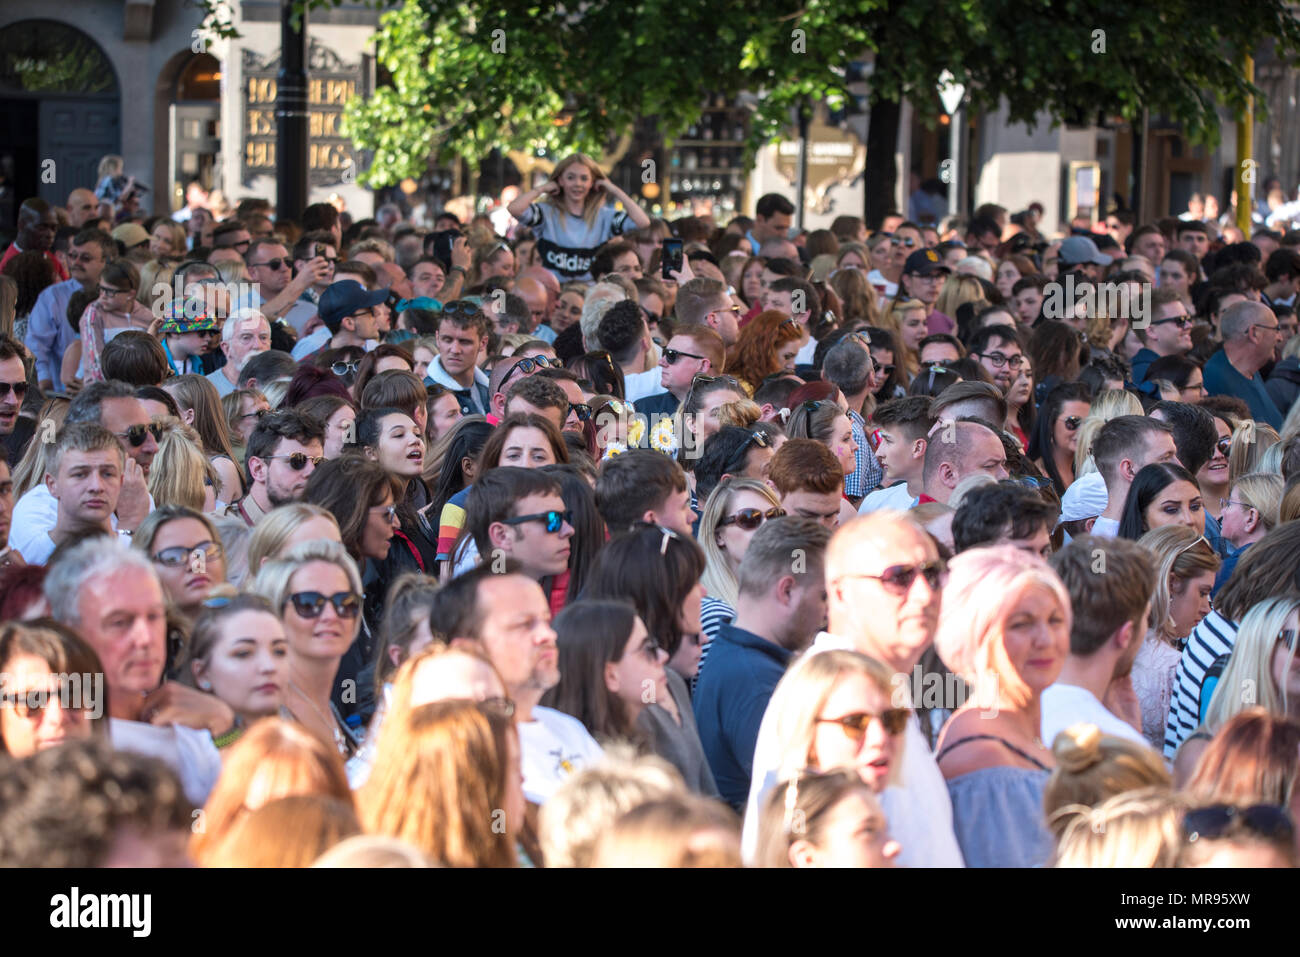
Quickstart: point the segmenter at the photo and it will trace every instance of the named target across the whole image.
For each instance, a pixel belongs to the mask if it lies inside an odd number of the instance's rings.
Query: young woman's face
[[[276,617],[264,611],[248,610],[230,616],[224,620],[219,637],[212,647],[206,662],[194,662],[194,675],[202,690],[209,691],[231,707],[237,714],[249,718],[276,714],[283,703],[288,681],[289,645],[283,625]]]
[[[391,490],[387,490],[381,503],[368,508],[365,523],[362,530],[361,551],[365,557],[375,560],[381,560],[387,556],[390,543],[396,529],[400,528],[400,522],[391,510],[394,502]]]
[[[313,617],[301,615],[294,602],[287,598],[282,613],[282,621],[292,657],[304,659],[338,659],[348,650],[358,630],[361,595],[355,595],[357,616],[340,618],[331,600],[326,602],[318,615]],[[299,568],[291,577],[287,595],[313,592],[329,597],[339,593],[353,593],[347,574],[333,562],[313,560]]]
[[[551,328],[556,332],[562,332],[574,323],[580,320],[584,303],[584,299],[582,295],[576,292],[563,292],[559,298],[550,322]]]
[[[1180,638],[1189,635],[1196,626],[1211,610],[1211,597],[1216,573],[1208,571],[1184,581],[1171,577],[1170,586],[1170,617],[1173,622],[1175,636]]]
[[[994,284],[1005,300],[1010,300],[1012,296],[1012,287],[1022,277],[1016,266],[1010,262],[1004,262],[998,268]]]
[[[462,416],[461,407],[455,395],[448,393],[435,400],[430,409],[426,430],[429,442],[433,443],[443,436]]]
[[[177,607],[185,610],[196,609],[210,595],[212,588],[226,581],[225,560],[220,541],[216,540],[204,523],[192,518],[177,518],[162,525],[155,534],[150,556],[168,597]],[[181,564],[164,564],[159,557],[174,561],[178,556],[182,558]]]
[[[413,351],[414,364],[413,369],[414,374],[422,380],[427,376],[429,366],[436,357],[436,353],[427,347],[423,346],[417,346]]]
[[[1068,450],[1072,456],[1077,451],[1079,426],[1088,415],[1091,404],[1081,401],[1068,401],[1063,403],[1053,425],[1053,439],[1057,448]]]
[[[827,445],[835,456],[845,474],[849,475],[856,471],[856,453],[858,449],[858,444],[853,436],[851,422],[847,416],[841,415],[834,420]]]
[[[346,444],[354,440],[355,436],[355,422],[356,414],[350,406],[343,405],[339,407],[329,418],[326,423],[325,438],[323,449],[323,455],[326,460],[334,459],[341,455]]]
[[[249,438],[256,427],[259,413],[269,411],[269,404],[265,399],[258,397],[244,397],[241,403],[240,415],[237,421],[237,431],[243,444],[247,444]]]
[[[1229,470],[1227,457],[1218,446],[1218,442],[1226,438],[1231,439],[1231,431],[1226,422],[1216,416],[1214,420],[1217,434],[1216,443],[1213,454],[1210,460],[1197,474],[1198,483],[1210,488],[1223,488],[1229,482]]]
[[[689,680],[697,674],[703,645],[701,614],[702,610],[701,601],[705,593],[703,586],[697,583],[683,601],[679,615],[678,625],[683,637],[678,649],[669,660],[668,664],[682,676]]]
[[[383,469],[391,475],[406,479],[413,478],[422,473],[424,460],[424,440],[418,426],[411,417],[403,413],[387,415],[380,422],[379,434],[376,447],[366,450]]]
[[[742,295],[746,302],[752,305],[756,304],[760,300],[762,291],[761,277],[763,266],[762,262],[754,261],[747,267],[742,277],[741,289]]]
[[[591,171],[582,163],[574,163],[567,168],[559,178],[559,183],[562,192],[567,199],[576,203],[585,201],[587,195],[592,187],[593,179]]]
[[[155,226],[150,238],[150,253],[155,258],[164,258],[176,256],[180,252],[175,247],[172,238],[172,231],[166,223],[160,223]]]
[[[928,335],[925,311],[918,309],[912,309],[904,313],[900,318],[903,340],[907,348],[913,352],[919,352],[921,341]]]
[[[892,260],[892,252],[891,245],[887,240],[877,244],[870,252],[871,268],[877,270],[882,270],[888,267]],[[855,253],[849,253],[840,262],[841,268],[856,268],[865,270],[865,265],[861,263],[861,258]]]
[[[1294,717],[1300,715],[1300,655],[1292,656],[1288,668],[1288,653],[1285,641],[1278,641],[1275,646],[1271,662],[1271,671],[1274,683],[1278,690],[1285,693],[1288,715]],[[1283,630],[1290,630],[1294,640],[1298,629],[1297,615],[1294,611],[1287,620]]]
[[[1181,524],[1193,529],[1199,534],[1204,533],[1204,514],[1200,490],[1195,485],[1178,479],[1158,493],[1145,510],[1144,518],[1148,530],[1170,525]]]
[[[60,678],[46,661],[35,655],[18,652],[4,664],[5,693],[14,696],[13,700],[0,705],[0,737],[7,752],[16,759],[22,759],[47,748],[54,747],[66,741],[91,737],[92,728],[87,712],[93,709],[93,702],[83,686],[82,701],[87,709],[65,709],[62,705]],[[24,706],[42,693],[47,695],[45,708],[28,708],[25,716],[20,715],[19,706]]]
[[[1034,382],[1032,370],[1028,362],[1022,364],[1022,365],[1007,394],[1008,405],[1015,409],[1020,409],[1028,402],[1032,394]]]
[[[538,468],[556,463],[554,451],[544,432],[540,429],[530,426],[521,426],[513,429],[506,440],[497,465],[527,468]]]
[[[639,615],[635,621],[619,662],[607,662],[605,669],[605,681],[609,692],[624,702],[631,717],[639,714],[646,704],[664,700],[669,693],[665,668],[668,656],[649,635]]]
[[[902,845],[890,838],[886,818],[876,798],[858,789],[848,794],[827,812],[827,818],[822,830],[822,842],[801,855],[800,841],[791,847],[796,866],[812,866],[828,868],[877,868],[893,866]]]
[[[719,432],[718,411],[720,406],[740,400],[741,396],[733,390],[726,388],[707,393],[704,397],[702,406],[698,414],[693,417],[692,422],[698,445],[702,449],[706,440]]]
[[[892,707],[889,697],[865,674],[851,673],[842,676],[833,688],[817,717],[808,764],[809,768],[821,771],[843,768],[854,770],[872,790],[878,793],[885,787],[892,766],[902,746],[901,735],[888,734],[879,716]],[[863,732],[840,723],[838,719],[864,714],[875,715]]]
[[[1030,586],[1011,608],[1002,624],[1002,635],[1007,658],[1019,679],[1036,694],[1056,682],[1069,651],[1069,631],[1064,610],[1055,594],[1042,586]]]
[[[762,525],[747,529],[735,521],[718,528],[715,532],[715,541],[722,550],[731,571],[735,574],[752,538]],[[774,507],[769,499],[754,490],[741,490],[732,495],[730,505],[724,518],[733,518],[743,512],[765,514]]]
[[[802,342],[798,339],[780,344],[777,348],[777,366],[779,371],[794,373],[796,366],[796,358],[802,346]]]

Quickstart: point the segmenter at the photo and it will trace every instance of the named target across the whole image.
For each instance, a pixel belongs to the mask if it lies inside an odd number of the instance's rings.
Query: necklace
[[[333,719],[332,715],[327,717],[307,695],[291,680],[289,685],[312,709],[323,722],[331,729],[336,747],[344,758],[348,757],[347,741],[339,730],[337,721]]]

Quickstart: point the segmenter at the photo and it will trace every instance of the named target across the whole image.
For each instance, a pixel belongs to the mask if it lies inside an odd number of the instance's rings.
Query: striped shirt
[[[1217,611],[1213,611],[1196,626],[1188,640],[1175,674],[1174,686],[1166,725],[1163,751],[1166,758],[1172,761],[1181,745],[1196,729],[1200,724],[1202,686],[1206,672],[1218,657],[1233,650],[1238,626]]]
[[[735,617],[736,612],[728,603],[718,597],[706,596],[701,600],[701,613],[702,633],[705,638],[702,648],[696,675],[691,681],[692,693],[697,684],[713,641],[722,625],[731,622]]]

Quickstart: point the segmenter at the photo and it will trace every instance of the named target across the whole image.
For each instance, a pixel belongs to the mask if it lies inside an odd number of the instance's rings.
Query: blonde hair
[[[248,546],[248,567],[256,574],[267,560],[276,558],[292,534],[305,523],[314,518],[326,519],[337,527],[337,521],[333,514],[319,506],[304,502],[291,502],[276,508],[263,516],[252,530]]]
[[[706,566],[701,582],[709,596],[720,599],[735,609],[738,601],[738,579],[729,565],[726,554],[716,541],[718,524],[730,510],[737,492],[748,491],[763,496],[775,507],[781,506],[779,499],[769,485],[757,479],[729,476],[717,484],[703,507],[697,540],[706,557]]]
[[[907,313],[919,311],[924,318],[929,313],[923,302],[914,298],[897,298],[891,301],[880,321],[875,324],[893,333],[895,344],[895,362],[903,367],[908,381],[919,372],[919,357],[916,351],[909,348],[905,345],[902,328],[902,320]]]
[[[1260,523],[1265,531],[1271,531],[1279,522],[1282,501],[1285,483],[1281,475],[1271,472],[1250,472],[1231,481],[1229,497],[1240,500],[1258,512]]]
[[[1101,392],[1091,403],[1089,413],[1080,425],[1077,434],[1077,446],[1075,456],[1075,471],[1076,479],[1097,470],[1091,455],[1091,448],[1097,434],[1105,423],[1114,418],[1125,415],[1136,415],[1141,416],[1145,414],[1139,399],[1127,390],[1108,389]]]
[[[936,310],[944,315],[955,318],[959,307],[969,302],[979,303],[985,301],[984,289],[978,278],[969,274],[954,274],[948,276],[944,283],[936,303]]]
[[[153,460],[147,483],[148,490],[158,508],[167,505],[181,505],[203,513],[206,503],[206,489],[209,484],[219,497],[222,491],[219,476],[203,451],[197,432],[177,419],[170,417],[162,417],[154,421],[165,429],[158,441],[158,450]]]
[[[584,153],[574,153],[563,158],[555,167],[549,179],[558,184],[561,177],[571,166],[580,164],[586,167],[592,176],[592,185],[584,201],[583,218],[589,226],[594,226],[599,211],[605,203],[606,195],[603,189],[597,189],[595,185],[607,178],[596,162]],[[562,188],[560,193],[553,196],[547,193],[539,201],[551,203],[561,210],[565,209],[562,198]]]
[[[509,774],[516,773],[509,758],[508,735],[516,733],[510,720],[470,700],[447,700],[389,714],[381,727],[370,777],[357,796],[366,831],[404,839],[444,865],[469,867],[485,866],[506,867],[516,864],[514,838],[524,824],[504,816]]]
[[[1094,724],[1076,724],[1059,733],[1052,745],[1056,765],[1044,789],[1044,810],[1050,830],[1059,838],[1074,814],[1093,808],[1116,795],[1146,787],[1172,789],[1172,778],[1161,757],[1149,748],[1124,738],[1105,734]]]
[[[619,867],[700,868],[741,867],[738,819],[731,810],[718,802],[691,793],[676,793],[638,805],[624,814],[600,836],[593,851],[591,867]]]
[[[286,396],[292,380],[286,376],[261,385],[259,389],[273,412],[278,409]]]
[[[57,435],[64,425],[70,403],[68,398],[56,396],[47,399],[41,409],[38,417],[34,435],[29,441],[21,460],[12,468],[13,498],[15,503],[27,492],[43,482],[52,461]]]
[[[685,792],[685,785],[678,771],[664,760],[652,755],[638,756],[632,746],[613,743],[605,748],[603,759],[569,776],[540,809],[538,838],[548,868],[589,868],[598,839],[622,815],[636,806]]]
[[[144,264],[140,270],[140,283],[136,298],[138,302],[157,314],[161,314],[162,309],[170,305],[175,295],[172,283],[176,269],[175,265],[155,259]],[[166,288],[156,298],[154,295],[154,287],[161,284]],[[166,221],[160,220],[156,226]],[[180,234],[184,237],[183,228]],[[179,228],[179,224],[173,224]]]
[[[311,864],[312,868],[429,868],[435,866],[421,851],[405,842],[383,835],[360,834],[347,838],[334,845]]]
[[[1054,863],[1054,867],[1172,868],[1182,846],[1181,821],[1187,805],[1182,798],[1161,787],[1150,787],[1115,795],[1094,808],[1084,808],[1066,823],[1059,838]]]
[[[276,718],[267,718],[257,722],[225,753],[222,772],[204,808],[201,827],[196,825],[190,840],[190,858],[205,867],[214,849],[246,814],[273,800],[293,795],[314,794],[335,798],[351,806],[352,796],[339,754],[297,724]]]
[[[206,867],[277,868],[307,868],[325,852],[345,838],[359,834],[361,830],[351,800],[316,794],[298,794],[271,801],[239,820],[208,856]]]
[[[750,399],[743,398],[734,402],[724,403],[717,408],[717,419],[720,427],[730,426],[748,429],[761,418],[762,411],[760,407]]]
[[[1235,483],[1240,477],[1253,472],[1261,471],[1260,460],[1266,451],[1279,442],[1279,434],[1270,426],[1250,420],[1245,420],[1234,429],[1231,439],[1231,445],[1228,457],[1230,483]]]
[[[893,674],[886,665],[857,651],[831,650],[804,655],[783,675],[770,700],[766,715],[771,718],[777,749],[777,761],[774,771],[777,780],[788,780],[808,768],[815,737],[817,718],[832,692],[847,675],[861,675],[870,680],[888,701],[893,698]],[[890,767],[887,785],[900,780],[904,750],[900,746]]]
[[[1027,591],[1036,587],[1049,591],[1059,602],[1068,632],[1072,625],[1072,607],[1069,593],[1059,577],[1041,557],[1024,552],[1012,546],[1003,545],[969,550],[955,556],[949,564],[949,579],[945,586],[934,646],[944,664],[971,686],[974,697],[985,709],[1003,701],[1017,707],[1029,701],[1030,692],[1008,658],[1003,639],[1003,623]]]
[[[261,595],[269,600],[277,615],[283,614],[293,576],[307,564],[317,561],[333,564],[344,571],[352,591],[358,594],[364,593],[361,576],[356,563],[341,543],[325,540],[300,543],[278,558],[267,562],[256,571],[254,580],[249,590]],[[360,617],[354,620],[353,638],[360,626]]]
[[[1288,620],[1300,607],[1300,597],[1273,597],[1260,602],[1251,608],[1242,619],[1231,652],[1205,714],[1204,729],[1213,735],[1232,718],[1250,707],[1258,706],[1275,715],[1284,716],[1289,712],[1286,686],[1279,688],[1273,677],[1272,661],[1275,653],[1285,655],[1287,663],[1283,673],[1288,674],[1296,652],[1297,639],[1293,637],[1290,647],[1278,639]]]
[[[839,805],[847,798],[858,795],[884,817],[877,797],[870,787],[852,769],[836,769],[822,773],[801,774],[773,788],[762,809],[759,830],[757,866],[772,868],[791,868],[790,851],[796,841],[806,840],[815,845],[825,845],[828,836],[823,829]]]
[[[1180,579],[1184,588],[1189,579],[1208,572],[1217,572],[1221,565],[1221,560],[1206,540],[1192,529],[1183,525],[1171,525],[1154,529],[1144,534],[1137,543],[1151,552],[1156,571],[1156,581],[1150,608],[1150,627],[1160,639],[1172,645],[1186,636],[1174,635],[1174,623],[1170,615],[1173,591],[1170,578]]]

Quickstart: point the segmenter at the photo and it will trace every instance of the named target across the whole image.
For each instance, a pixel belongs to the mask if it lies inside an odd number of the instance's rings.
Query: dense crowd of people
[[[938,226],[889,217],[873,232],[852,215],[812,232],[792,229],[793,205],[777,193],[758,198],[754,217],[653,219],[585,156],[575,154],[492,216],[410,223],[392,206],[356,223],[322,203],[290,222],[253,197],[220,219],[201,206],[146,219],[127,189],[74,190],[64,209],[28,199],[0,275],[0,865],[47,866],[763,866],[776,867],[1295,866],[1300,764],[1300,334],[1300,231],[1242,234],[1196,217],[1137,224],[1126,210],[1052,238],[1039,231],[1040,206],[1012,215],[995,205]]]

